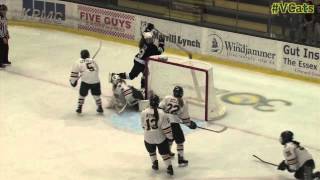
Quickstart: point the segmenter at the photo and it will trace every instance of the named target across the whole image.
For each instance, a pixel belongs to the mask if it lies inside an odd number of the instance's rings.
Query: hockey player
[[[145,146],[150,156],[152,163],[152,169],[157,170],[159,169],[157,157],[156,152],[156,148],[158,148],[158,153],[162,156],[163,160],[167,166],[167,172],[170,176],[174,174],[172,166],[168,141],[172,141],[172,133],[171,129],[170,124],[166,115],[161,109],[158,109],[159,101],[159,97],[156,95],[151,95],[149,101],[150,107],[144,110],[141,114],[141,124],[144,131],[144,140]]]
[[[315,164],[313,159],[311,155],[304,147],[300,146],[299,142],[293,140],[293,136],[294,134],[290,131],[285,131],[281,133],[280,138],[280,143],[285,146],[284,147],[283,153],[285,160],[284,160],[279,164],[278,168],[279,170],[283,170],[287,169],[290,172],[294,172],[294,175],[296,179],[307,180],[312,180],[316,178],[320,178],[320,172],[312,173],[315,168]]]
[[[120,78],[120,76],[116,74],[113,74],[111,78],[111,82],[113,85],[112,92],[113,90],[113,97],[111,101],[109,106],[112,107],[113,107],[118,110],[124,107],[125,106],[131,107],[136,110],[138,110],[138,104],[139,100],[145,99],[143,93],[138,90],[132,86],[127,85],[126,81]]]
[[[81,83],[79,92],[78,107],[76,110],[77,113],[82,113],[82,107],[89,90],[90,90],[95,100],[97,107],[97,112],[99,113],[103,113],[102,104],[101,97],[100,99],[101,92],[100,81],[98,73],[99,73],[99,68],[95,61],[92,59],[90,57],[89,51],[85,49],[86,50],[82,50],[80,54],[81,58],[76,62],[72,68],[71,72],[70,81],[71,86],[76,87],[79,79],[81,78]]]
[[[134,65],[129,74],[128,74],[124,72],[119,74],[122,79],[128,79],[132,80],[137,77],[140,73],[144,73],[141,79],[141,88],[144,88],[144,83],[145,79],[144,74],[145,76],[145,64],[148,57],[155,55],[159,55],[163,53],[164,51],[164,40],[163,36],[159,36],[159,43],[157,47],[154,43],[154,35],[152,30],[154,29],[154,25],[150,23],[149,22],[145,30],[142,34],[143,37],[141,39],[139,43],[139,53],[135,55],[134,61]]]
[[[159,106],[162,109],[167,113],[169,114],[168,116],[170,120],[173,134],[173,138],[175,142],[177,145],[178,159],[178,163],[180,167],[183,167],[188,165],[188,161],[184,159],[184,145],[185,139],[183,131],[179,123],[181,123],[181,122],[186,125],[190,128],[196,130],[197,126],[195,122],[190,120],[190,118],[188,110],[188,106],[182,97],[183,97],[183,88],[179,86],[175,86],[173,90],[173,96],[171,95],[166,96],[161,102]],[[170,150],[170,155],[174,157],[174,152],[173,154]],[[170,142],[170,148],[173,142],[173,141]]]

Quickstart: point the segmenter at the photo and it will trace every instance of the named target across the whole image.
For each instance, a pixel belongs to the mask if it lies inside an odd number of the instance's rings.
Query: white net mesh
[[[199,61],[174,58],[170,57],[167,61],[162,61],[157,57],[152,57],[149,61],[147,67],[148,72],[147,79],[147,92],[153,91],[153,92],[161,97],[168,95],[172,95],[172,91],[174,87],[178,85],[184,88],[184,99],[188,101],[189,107],[189,112],[191,117],[195,119],[206,120],[212,120],[220,117],[225,114],[225,108],[222,103],[218,101],[215,94],[215,90],[213,84],[213,78],[212,67],[210,64]]]

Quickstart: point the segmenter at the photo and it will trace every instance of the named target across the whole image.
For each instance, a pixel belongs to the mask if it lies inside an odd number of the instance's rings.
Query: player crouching
[[[152,163],[152,169],[159,170],[156,152],[157,147],[160,155],[162,156],[163,160],[167,166],[167,172],[170,176],[174,174],[172,165],[171,160],[169,145],[169,141],[172,141],[173,138],[170,123],[168,120],[167,114],[163,112],[164,111],[158,108],[160,100],[157,95],[151,95],[149,101],[150,107],[141,112],[141,125],[144,130],[144,141],[145,147],[149,153]]]
[[[138,110],[139,108],[138,104],[140,99],[141,100],[145,98],[144,97],[143,93],[132,86],[128,85],[127,84],[125,80],[120,78],[121,77],[117,74],[112,73],[110,81],[113,85],[112,89],[113,93],[113,96],[110,103],[108,108],[115,108],[118,112],[122,112],[123,110],[127,108],[131,108],[135,110]]]
[[[299,142],[293,140],[293,133],[290,131],[285,131],[281,133],[280,138],[280,143],[285,146],[284,147],[283,154],[285,158],[279,165],[278,168],[279,170],[283,170],[287,169],[290,172],[294,172],[295,174],[294,173],[295,178],[303,180],[313,180],[317,178],[320,179],[320,171],[313,173],[313,171],[315,168],[315,163],[311,155],[304,147],[300,146]]]

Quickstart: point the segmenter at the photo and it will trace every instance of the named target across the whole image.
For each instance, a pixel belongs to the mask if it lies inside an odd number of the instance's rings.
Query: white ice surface
[[[99,43],[99,39],[51,30],[36,29],[16,26],[11,26],[10,54],[12,66],[0,71],[0,180],[105,180],[122,179],[139,180],[143,179],[224,180],[283,180],[294,179],[292,175],[287,172],[278,171],[275,167],[258,162],[251,155],[255,154],[268,161],[278,164],[282,159],[282,147],[277,140],[281,131],[289,129],[294,131],[296,139],[306,146],[312,154],[318,167],[320,160],[320,135],[318,131],[320,126],[320,85],[228,67],[214,64],[215,84],[217,88],[227,90],[231,92],[245,92],[258,94],[270,99],[281,99],[291,102],[292,106],[286,106],[280,103],[275,103],[275,112],[265,112],[259,111],[250,106],[243,106],[227,104],[228,115],[215,123],[230,127],[227,131],[217,134],[202,130],[198,130],[186,135],[185,156],[190,162],[189,166],[184,168],[178,168],[176,159],[173,162],[175,173],[174,177],[168,177],[165,172],[165,168],[159,156],[160,172],[152,172],[151,163],[143,143],[143,135],[121,130],[114,127],[109,118],[113,115],[113,111],[105,110],[104,116],[96,114],[93,98],[88,96],[86,100],[82,115],[78,116],[75,112],[78,94],[78,88],[71,88],[68,81],[72,64],[78,59],[80,50],[86,48],[93,54]],[[105,96],[110,92],[110,86],[107,81],[108,73],[129,71],[133,64],[132,60],[138,48],[113,42],[103,41],[103,46],[96,59],[101,69],[102,91]],[[133,85],[138,86],[139,82],[138,78],[133,81]],[[209,128],[221,128],[216,125],[208,125]]]

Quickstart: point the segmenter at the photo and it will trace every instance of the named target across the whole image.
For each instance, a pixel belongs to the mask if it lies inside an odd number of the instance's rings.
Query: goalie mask
[[[182,98],[184,93],[183,90],[184,89],[180,86],[177,86],[173,89],[173,93],[174,97],[178,98]]]
[[[147,44],[151,44],[154,43],[153,33],[151,32],[144,32],[143,35],[143,37],[145,41]]]
[[[293,139],[293,134],[294,136],[293,132],[289,131],[285,131],[281,133],[280,136],[279,140],[282,145],[284,145],[289,142],[291,142]]]
[[[115,85],[121,80],[120,76],[118,74],[114,74],[111,78],[111,83]]]

